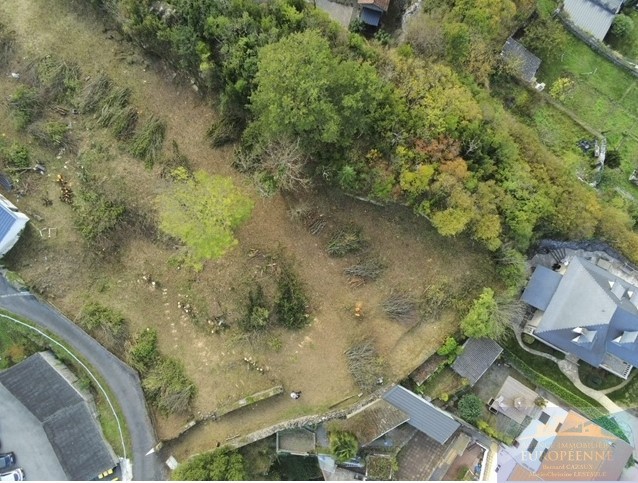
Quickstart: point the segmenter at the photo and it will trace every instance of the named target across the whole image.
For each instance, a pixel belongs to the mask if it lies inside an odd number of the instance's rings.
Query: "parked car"
[[[17,469],[4,473],[0,473],[0,481],[23,481],[24,479],[24,473],[22,469],[21,468],[17,468]]]
[[[0,471],[5,470],[11,467],[15,464],[15,456],[13,452],[9,452],[7,453],[1,453],[0,456]]]

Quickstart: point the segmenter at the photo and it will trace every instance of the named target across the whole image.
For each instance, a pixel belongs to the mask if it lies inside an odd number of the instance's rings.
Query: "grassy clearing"
[[[49,154],[47,168],[52,177],[32,177],[32,194],[20,198],[19,208],[42,215],[44,222],[35,221],[6,262],[32,285],[40,287],[66,313],[76,316],[88,300],[121,310],[134,334],[151,326],[157,329],[160,351],[178,357],[199,390],[192,410],[206,413],[226,403],[272,386],[271,379],[304,393],[301,402],[283,396],[260,404],[260,411],[245,411],[188,434],[175,450],[176,457],[209,449],[213,438],[225,439],[239,433],[244,434],[290,417],[321,413],[345,395],[360,392],[348,369],[345,354],[357,330],[373,338],[378,355],[388,363],[388,378],[402,378],[435,349],[455,327],[451,310],[432,310],[424,323],[409,329],[388,319],[382,311],[382,303],[394,287],[409,288],[416,298],[426,289],[433,308],[441,309],[451,296],[442,280],[468,281],[469,289],[496,280],[490,258],[463,238],[442,239],[423,219],[415,220],[410,210],[396,207],[376,207],[321,189],[300,199],[320,215],[302,225],[288,220],[286,198],[257,199],[253,215],[237,232],[238,247],[194,273],[175,259],[174,241],[158,242],[156,238],[131,236],[118,238],[116,257],[95,259],[73,224],[72,206],[57,202],[55,175],[61,172],[78,192],[78,167],[90,162],[69,152],[59,159]],[[104,26],[69,11],[67,3],[60,1],[26,0],[22,9],[11,5],[8,17],[16,26],[19,45],[28,43],[39,56],[53,49],[82,66],[82,78],[97,79],[103,70],[118,86],[129,88],[140,112],[155,113],[167,122],[168,141],[176,140],[194,173],[200,170],[232,177],[235,184],[244,187],[249,182],[230,167],[231,149],[212,150],[203,135],[216,116],[189,88],[181,89],[141,63],[125,63],[117,54],[128,47],[99,35]],[[277,327],[258,343],[233,340],[233,328],[227,332],[211,333],[220,318],[233,325],[240,315],[238,302],[246,303],[238,294],[247,278],[276,280],[280,269],[276,261],[261,255],[275,252],[279,247],[294,260],[311,302],[308,326],[292,333]],[[80,114],[75,117],[78,152],[86,152],[91,144],[102,144],[108,154],[91,163],[106,199],[122,201],[128,209],[154,215],[156,195],[167,190],[179,172],[163,178],[159,169],[150,170],[132,159],[113,138],[109,128],[95,126],[100,107],[82,109],[83,90],[76,95]],[[332,233],[353,223],[361,227],[372,251],[332,258],[325,252]],[[352,289],[343,271],[373,253],[382,258],[385,269],[375,282]],[[155,414],[159,438],[173,437],[186,420]],[[17,133],[0,109],[0,124],[8,136],[30,146],[25,134]],[[270,368],[263,374],[250,369],[243,360],[247,356]],[[16,87],[16,81],[2,77],[0,89],[8,97]],[[213,320],[194,318],[183,309],[185,301]],[[40,238],[38,228],[58,227],[58,237]],[[365,316],[354,318],[351,309],[361,300]],[[54,204],[44,207],[40,199],[47,191]],[[174,168],[182,168],[185,164],[179,155]],[[101,87],[95,95],[103,98],[107,89]],[[51,115],[47,107],[42,117]],[[128,60],[136,55],[126,52]],[[148,275],[157,285],[150,285]]]
[[[638,117],[638,79],[603,58],[574,36],[569,35],[566,50],[559,60],[554,62],[543,61],[537,77],[549,87],[560,77],[569,77],[574,83],[574,87],[567,95],[563,104],[573,111],[585,122],[606,135],[609,148],[619,150],[623,157],[622,172],[628,176],[635,167],[638,159],[638,138],[632,137]],[[543,139],[553,149],[563,153],[570,152],[563,139],[572,139],[579,129],[569,118],[558,119],[559,115],[546,112],[553,109],[548,106],[535,111],[532,116]],[[624,185],[633,191],[634,196],[638,194],[634,186],[625,181]]]

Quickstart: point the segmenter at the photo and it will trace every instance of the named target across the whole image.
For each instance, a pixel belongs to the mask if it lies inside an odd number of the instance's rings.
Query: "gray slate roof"
[[[57,457],[69,480],[90,480],[106,470],[115,467],[117,460],[111,449],[104,440],[100,427],[91,413],[85,400],[67,380],[59,374],[40,353],[31,356],[24,361],[0,373],[0,383],[30,412],[40,421]]]
[[[543,266],[538,266],[532,275],[529,282],[522,295],[521,300],[538,309],[545,311],[551,300],[562,278],[562,275]]]
[[[546,309],[535,334],[539,338],[595,366],[600,365],[608,352],[633,365],[638,365],[638,340],[625,343],[613,342],[627,332],[638,331],[638,289],[630,284],[582,258],[573,257]],[[573,341],[578,335],[578,328],[595,331],[595,335],[591,341],[577,343]]]
[[[401,386],[395,386],[384,395],[383,399],[402,411],[408,414],[409,418],[408,423],[431,438],[435,440],[440,444],[444,444],[461,425],[449,415],[417,395]]]
[[[489,368],[500,355],[503,350],[493,339],[483,338],[479,339],[469,338],[463,346],[463,351],[456,359],[451,368],[460,376],[469,380],[471,385],[475,384]]]
[[[410,419],[410,416],[403,411],[397,408],[383,399],[379,399],[374,402],[360,411],[352,415],[342,423],[341,428],[354,434],[359,442],[361,446],[366,446]]]
[[[519,75],[525,82],[532,82],[541,63],[540,59],[528,50],[521,44],[512,38],[510,36],[504,45],[502,53],[506,60],[516,66]]]
[[[623,3],[623,0],[564,0],[564,9],[572,23],[582,30],[590,34],[597,39],[602,41],[608,32],[616,15],[619,11]]]

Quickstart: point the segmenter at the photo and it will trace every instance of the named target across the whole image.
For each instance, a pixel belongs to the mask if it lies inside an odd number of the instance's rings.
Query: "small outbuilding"
[[[535,55],[524,47],[521,43],[510,37],[503,46],[502,55],[505,60],[512,68],[517,76],[521,78],[525,82],[533,84],[536,80],[536,74],[542,61]]]
[[[622,7],[624,0],[565,0],[563,4],[563,11],[567,14],[568,20],[581,30],[591,35],[598,40],[601,41],[605,38],[616,16]]]
[[[379,27],[383,14],[389,9],[390,0],[358,0],[358,3],[361,8],[360,19],[366,24],[375,27]]]
[[[470,338],[464,343],[462,352],[456,359],[451,368],[458,374],[469,381],[472,386],[480,379],[502,353],[503,349],[494,341],[488,338]]]

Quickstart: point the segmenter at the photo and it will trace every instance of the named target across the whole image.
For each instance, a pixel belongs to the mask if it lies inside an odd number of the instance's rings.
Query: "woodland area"
[[[301,0],[285,0],[257,3],[250,0],[200,1],[175,0],[169,3],[105,0],[98,3],[118,21],[124,32],[148,51],[165,57],[215,98],[222,116],[208,131],[213,145],[239,141],[235,166],[251,175],[264,193],[301,189],[316,179],[327,180],[344,190],[379,202],[407,204],[430,221],[444,237],[466,233],[502,259],[512,259],[511,248],[524,252],[539,237],[578,239],[601,237],[636,261],[638,244],[633,220],[625,211],[600,201],[595,191],[575,178],[526,125],[521,123],[490,95],[490,84],[508,73],[498,54],[505,39],[533,13],[535,2],[502,0],[494,2],[430,1],[407,27],[406,42],[393,49],[339,28],[320,11]]]

